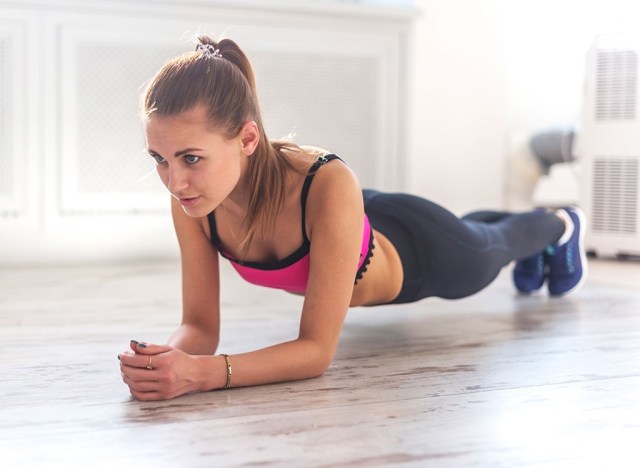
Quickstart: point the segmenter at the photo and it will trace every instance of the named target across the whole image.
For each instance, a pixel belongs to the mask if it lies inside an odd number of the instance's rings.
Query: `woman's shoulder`
[[[330,152],[324,149],[318,147],[305,145],[304,146],[300,145],[286,143],[282,143],[280,147],[280,152],[285,155],[288,161],[295,170],[304,172],[305,174],[318,158],[323,155],[330,154]]]
[[[282,152],[286,155],[290,163],[297,169],[302,169],[306,172],[317,162],[319,158],[329,155],[336,155],[331,151],[320,147],[308,145],[293,145],[289,146],[282,147]],[[329,166],[346,166],[346,161],[341,164],[337,163]]]
[[[352,191],[355,190],[360,191],[360,186],[355,174],[343,160],[334,160],[318,166],[313,175],[313,182],[309,189],[316,194],[316,198],[324,198],[325,194],[336,193],[340,193],[348,190]],[[290,163],[299,177],[304,177],[308,176],[310,170],[320,157],[335,153],[321,147],[306,145],[293,145],[289,147],[283,147],[282,151],[287,157]],[[293,182],[297,185],[300,182]]]
[[[338,209],[343,209],[350,210],[354,208],[358,209],[359,202],[362,198],[362,194],[360,184],[355,174],[347,164],[340,160],[335,159],[321,165],[315,172],[313,176],[313,182],[309,189],[309,198],[312,206],[315,205],[321,212],[333,212]]]

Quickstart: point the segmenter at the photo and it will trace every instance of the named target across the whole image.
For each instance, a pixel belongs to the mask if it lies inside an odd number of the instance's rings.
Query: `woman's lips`
[[[180,197],[179,200],[180,204],[185,207],[191,207],[196,204],[199,199],[199,197],[190,197],[192,198],[186,197]]]

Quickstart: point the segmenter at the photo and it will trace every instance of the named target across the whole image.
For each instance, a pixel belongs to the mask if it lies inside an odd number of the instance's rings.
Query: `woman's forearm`
[[[248,353],[230,355],[231,369],[231,387],[239,387],[306,379],[320,376],[328,367],[334,352],[313,341],[298,339]],[[223,356],[201,356],[203,368],[206,380],[202,390],[210,390],[224,387],[227,380],[227,369],[226,362]]]

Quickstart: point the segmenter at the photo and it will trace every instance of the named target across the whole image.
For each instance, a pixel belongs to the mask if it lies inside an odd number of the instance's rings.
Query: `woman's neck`
[[[242,168],[240,177],[236,185],[232,191],[220,204],[225,210],[236,215],[240,215],[245,216],[248,210],[250,199],[250,180],[248,166],[248,161],[246,161]]]

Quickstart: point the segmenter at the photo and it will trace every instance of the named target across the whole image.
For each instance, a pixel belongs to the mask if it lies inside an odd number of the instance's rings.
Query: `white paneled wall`
[[[25,147],[28,134],[25,130],[25,99],[28,88],[25,51],[24,44],[27,34],[25,21],[21,17],[9,18],[0,17],[0,86],[0,220],[15,220],[26,215],[28,211],[25,198],[26,188],[29,184],[27,168],[28,164],[28,154],[25,154]]]
[[[404,48],[411,12],[404,10],[322,4],[304,9],[268,2],[207,2],[92,0],[0,2],[0,237],[0,263],[11,264],[176,256],[176,247],[168,208],[170,199],[155,174],[151,159],[143,153],[144,140],[137,112],[139,90],[165,60],[194,47],[187,36],[202,32],[234,38],[245,50],[254,64],[267,131],[272,139],[295,133],[295,142],[326,147],[342,155],[359,175],[363,185],[391,189],[401,186],[402,173]]]

